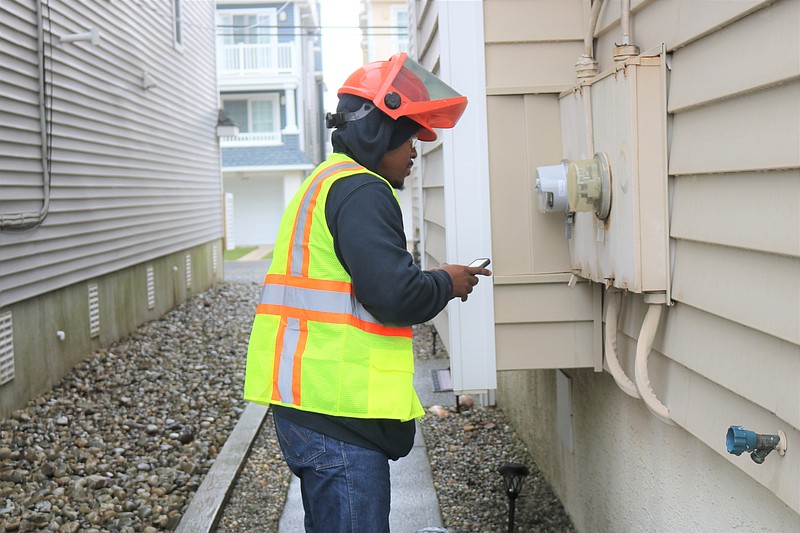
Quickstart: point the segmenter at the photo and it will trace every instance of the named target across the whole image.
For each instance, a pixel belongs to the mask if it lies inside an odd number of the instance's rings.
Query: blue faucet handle
[[[755,432],[747,430],[740,426],[733,425],[729,427],[726,436],[726,445],[728,453],[735,454],[737,456],[746,451],[755,450],[757,446],[757,435]]]

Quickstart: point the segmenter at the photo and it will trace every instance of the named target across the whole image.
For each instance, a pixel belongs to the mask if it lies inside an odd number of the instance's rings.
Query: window
[[[239,128],[239,136],[232,140],[237,143],[258,144],[276,144],[280,142],[280,115],[278,94],[263,94],[256,97],[247,98],[242,95],[233,95],[223,98],[223,107],[230,117]]]
[[[396,31],[397,35],[394,37],[395,45],[395,49],[398,51],[408,51],[408,34],[409,18],[408,11],[406,6],[391,6],[391,25],[397,27]]]
[[[219,29],[218,34],[222,36],[223,45],[248,44],[268,44],[274,42],[277,31],[275,20],[274,10],[257,13],[237,12],[218,15],[218,23]]]

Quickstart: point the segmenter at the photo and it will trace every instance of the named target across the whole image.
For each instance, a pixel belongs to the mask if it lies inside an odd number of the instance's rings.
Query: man
[[[271,405],[280,445],[291,471],[301,479],[306,532],[389,532],[390,486],[388,461],[408,455],[413,445],[416,418],[425,414],[413,387],[412,325],[428,321],[439,313],[453,297],[465,301],[481,275],[492,275],[488,269],[449,264],[428,272],[418,269],[407,250],[400,207],[394,189],[402,189],[416,156],[415,140],[436,140],[435,127],[454,127],[466,107],[466,99],[400,52],[387,61],[367,64],[352,74],[339,91],[338,113],[327,116],[328,126],[337,128],[332,134],[334,153],[307,178],[285,211],[250,339],[245,385],[245,399]]]

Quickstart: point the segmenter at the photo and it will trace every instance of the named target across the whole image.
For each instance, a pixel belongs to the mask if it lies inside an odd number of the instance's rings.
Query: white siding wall
[[[421,212],[415,222],[421,224],[419,231],[424,248],[421,252],[422,267],[428,269],[436,268],[441,264],[447,262],[444,179],[443,145],[440,137],[436,142],[418,143],[419,171],[414,177],[418,182],[417,188],[421,193]],[[439,74],[438,35],[438,11],[435,1],[415,2],[410,13],[410,18],[416,26],[416,31],[412,32],[412,47],[411,54],[426,68],[435,74]],[[432,320],[446,347],[450,347],[448,307]]]
[[[222,209],[219,152],[215,131],[218,110],[214,60],[214,8],[211,2],[182,1],[182,47],[173,46],[172,3],[160,1],[118,2],[87,0],[71,2],[50,2],[43,8],[47,90],[52,112],[52,127],[50,213],[38,228],[20,232],[0,231],[0,307],[221,237]],[[38,62],[35,0],[4,2],[0,11],[0,97],[0,215],[38,210],[42,201],[42,170],[38,99]],[[103,37],[96,47],[87,42],[58,43],[58,36],[83,32],[95,26]],[[145,91],[142,81],[146,71],[156,86]]]

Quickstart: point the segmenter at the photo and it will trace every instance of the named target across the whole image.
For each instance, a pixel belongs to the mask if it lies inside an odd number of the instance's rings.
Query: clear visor
[[[460,97],[461,95],[412,59],[406,57],[402,67],[391,84],[411,102],[432,101]]]

